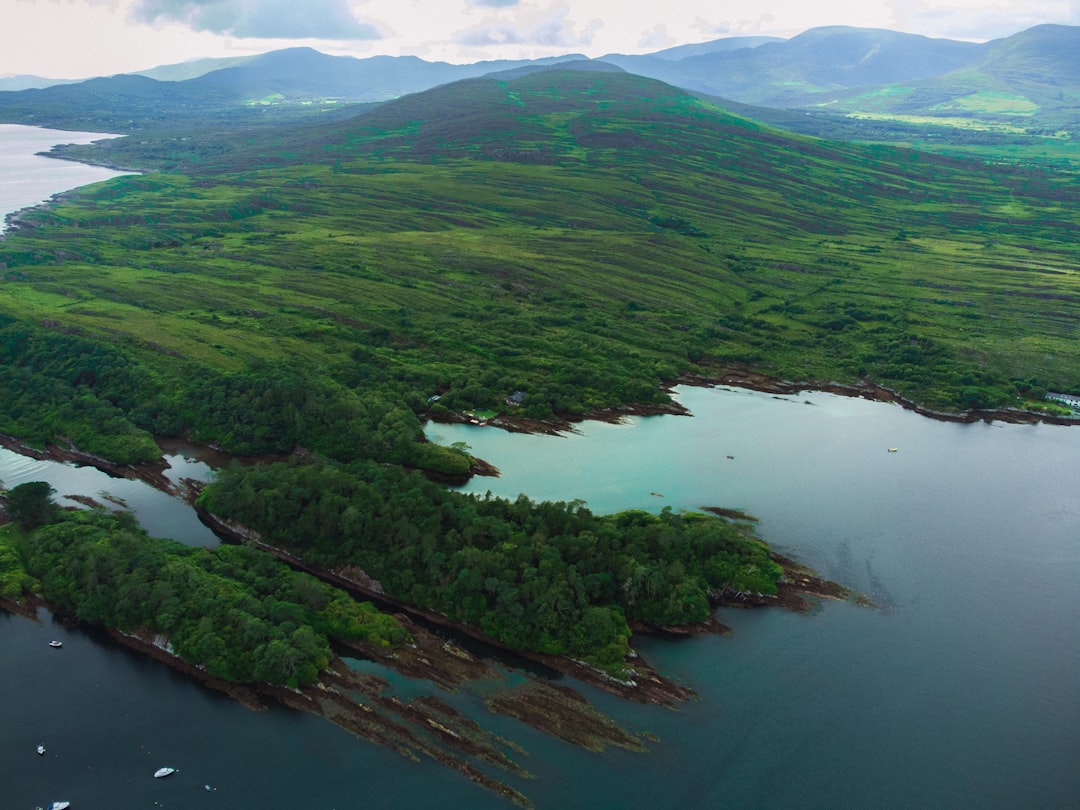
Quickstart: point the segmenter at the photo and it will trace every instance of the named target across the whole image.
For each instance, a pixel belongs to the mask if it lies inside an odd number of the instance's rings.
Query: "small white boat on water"
[[[176,769],[171,767],[162,767],[155,771],[154,776],[156,778],[163,778],[168,776],[176,772]]]
[[[46,750],[43,744],[39,744],[36,749],[38,755],[44,755],[46,751]]]
[[[49,642],[49,646],[55,648],[61,648],[63,643],[58,640],[53,640]]]
[[[58,802],[53,802],[48,805],[47,810],[64,810],[70,807],[70,801],[56,801]]]

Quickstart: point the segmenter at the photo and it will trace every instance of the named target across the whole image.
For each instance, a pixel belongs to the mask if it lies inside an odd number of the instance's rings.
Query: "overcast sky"
[[[933,36],[982,41],[1008,35],[1042,23],[1080,25],[1080,0],[0,0],[0,76],[30,74],[55,78],[79,78],[135,71],[200,57],[238,56],[305,44],[325,52],[363,57],[379,54],[415,55],[431,61],[472,62],[484,59],[530,58],[567,53],[644,53],[675,45],[741,35],[792,36],[812,27],[836,24],[890,29]]]

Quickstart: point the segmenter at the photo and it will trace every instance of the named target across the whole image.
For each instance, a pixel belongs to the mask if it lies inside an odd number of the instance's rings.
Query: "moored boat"
[[[176,772],[176,769],[171,767],[162,767],[155,771],[154,776],[156,778],[163,778],[168,776]]]
[[[58,802],[53,802],[48,805],[47,810],[64,810],[70,807],[70,801],[56,801]]]
[[[63,643],[58,640],[53,640],[49,642],[49,646],[55,648],[61,648]]]
[[[44,755],[46,751],[46,750],[43,744],[39,744],[37,747],[36,752],[37,750],[38,755]]]

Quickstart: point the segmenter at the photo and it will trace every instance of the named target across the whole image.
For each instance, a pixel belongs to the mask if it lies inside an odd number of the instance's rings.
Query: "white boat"
[[[49,646],[55,648],[61,648],[63,643],[58,640],[53,640],[49,642]]]
[[[162,767],[155,771],[154,776],[156,778],[163,778],[168,776],[174,773],[177,769],[170,767]]]
[[[57,801],[49,804],[47,810],[64,810],[70,807],[70,801]]]
[[[36,750],[39,755],[44,755],[46,751],[46,750],[43,744],[39,744]]]

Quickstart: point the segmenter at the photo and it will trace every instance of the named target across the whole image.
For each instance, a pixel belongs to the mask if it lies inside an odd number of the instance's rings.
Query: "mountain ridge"
[[[611,54],[589,61],[609,64],[698,93],[746,104],[785,109],[833,109],[842,113],[857,111],[859,103],[878,111],[943,116],[936,104],[980,92],[1008,92],[1018,100],[1006,114],[1053,118],[1055,123],[1072,123],[1076,105],[1070,100],[1080,93],[1080,27],[1044,25],[981,44],[885,30],[834,26],[810,29],[790,39],[730,37],[638,55]],[[426,61],[414,56],[360,58],[328,55],[309,48],[292,48],[221,62],[206,60],[34,90],[0,92],[0,120],[13,123],[30,122],[30,107],[53,106],[51,125],[82,126],[129,121],[128,127],[145,128],[146,119],[190,116],[195,109],[236,109],[261,105],[380,102],[465,78],[587,59],[575,53],[542,59],[483,62],[462,65]],[[78,89],[65,93],[63,87],[87,88],[104,105],[111,81],[117,87],[111,105],[119,110],[133,99],[127,93],[136,74],[160,83],[142,88],[145,103],[132,116],[99,114],[93,119],[77,110]],[[168,81],[158,78],[200,68],[215,68],[197,76]],[[1001,111],[977,106],[960,112],[993,117]],[[31,97],[19,96],[28,92],[45,93]]]

